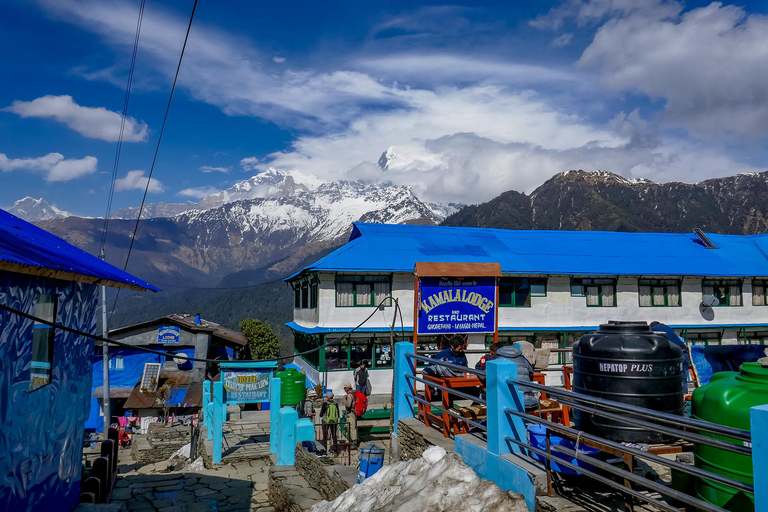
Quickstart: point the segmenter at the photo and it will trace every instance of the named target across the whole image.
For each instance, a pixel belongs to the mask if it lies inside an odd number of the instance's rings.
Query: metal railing
[[[411,353],[403,353],[407,369],[403,376],[408,386],[402,395],[426,408],[434,408],[489,435],[488,424],[465,417],[443,404],[437,405],[416,392],[416,383],[436,389],[455,398],[469,400],[486,406],[488,417],[503,415],[516,420],[523,426],[512,434],[499,435],[508,446],[509,453],[518,451],[529,455],[536,454],[544,459],[548,475],[548,491],[552,495],[552,463],[563,466],[619,491],[627,497],[629,510],[633,498],[649,503],[663,510],[678,512],[679,507],[648,494],[649,490],[675,502],[685,504],[706,512],[727,512],[723,508],[632,472],[635,458],[645,460],[698,479],[702,479],[731,488],[738,492],[754,494],[755,490],[753,485],[691,465],[668,459],[642,449],[635,445],[618,442],[526,412],[521,399],[522,391],[544,393],[557,399],[558,403],[586,414],[659,433],[677,440],[683,440],[745,456],[752,456],[751,443],[752,437],[749,431],[629,405],[576,392],[512,378],[503,379],[511,407],[447,387],[418,375],[417,368],[422,369],[421,364],[440,366],[462,373],[477,375],[485,381],[487,372]],[[582,445],[623,457],[627,470],[579,450]],[[527,427],[534,423],[546,428],[546,449],[532,446],[527,436]],[[550,434],[575,441],[575,448],[551,443]],[[504,361],[499,364],[515,364],[510,361]],[[570,349],[555,349],[562,352]]]

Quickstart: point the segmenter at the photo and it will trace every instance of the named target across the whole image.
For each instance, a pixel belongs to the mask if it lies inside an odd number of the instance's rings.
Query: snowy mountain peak
[[[393,146],[389,146],[381,155],[378,161],[378,165],[382,170],[386,170],[389,168],[390,164],[396,157]]]
[[[63,211],[48,203],[43,198],[37,199],[28,196],[17,201],[6,211],[20,218],[29,222],[33,222],[71,216],[69,212]]]
[[[274,168],[270,168],[265,171],[238,183],[223,191],[209,195],[199,202],[197,208],[202,209],[212,208],[236,201],[251,199],[291,196],[298,193],[314,191],[324,183],[313,175],[302,173],[298,171],[282,171]]]

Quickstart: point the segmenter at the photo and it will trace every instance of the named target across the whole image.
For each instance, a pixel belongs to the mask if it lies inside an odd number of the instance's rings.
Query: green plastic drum
[[[282,371],[276,372],[276,376],[281,380],[281,406],[292,406],[298,404],[304,399],[306,394],[305,375],[292,368]]]
[[[750,430],[750,407],[768,404],[768,369],[757,363],[750,362],[742,365],[739,372],[721,372],[714,374],[709,383],[695,390],[692,396],[692,417],[706,421],[745,430]],[[694,444],[695,466],[748,484],[753,484],[753,466],[751,457],[699,444]],[[695,488],[697,496],[703,500],[731,511],[740,512],[754,510],[754,495],[702,478],[696,480]],[[701,432],[708,436],[740,444],[741,442],[708,433]]]

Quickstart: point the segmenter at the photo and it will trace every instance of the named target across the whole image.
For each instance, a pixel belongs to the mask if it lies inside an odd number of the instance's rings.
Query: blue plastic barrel
[[[541,450],[546,451],[546,436],[547,428],[542,425],[534,424],[527,427],[530,437],[529,441],[532,446]],[[581,460],[569,457],[562,453],[552,449],[552,454],[556,457],[569,462],[588,471],[595,471],[594,466],[588,464]],[[551,446],[559,445],[571,450],[576,450],[575,442],[569,439],[565,439],[550,433],[550,440]],[[552,469],[563,474],[582,474],[570,468],[552,461],[551,465]],[[601,452],[600,450],[580,444],[578,450],[579,455],[593,456]],[[535,459],[545,463],[547,460],[543,456],[531,451],[530,456]]]
[[[359,456],[360,466],[357,483],[361,483],[367,478],[376,473],[383,465],[384,449],[373,445],[362,448]]]

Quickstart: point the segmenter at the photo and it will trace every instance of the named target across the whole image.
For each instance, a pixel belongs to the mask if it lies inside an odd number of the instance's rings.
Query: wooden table
[[[453,434],[461,434],[469,432],[469,424],[450,415],[446,411],[453,407],[454,396],[448,391],[437,388],[441,399],[442,414],[438,415],[433,414],[430,406],[420,403],[418,406],[418,417],[424,422],[426,426],[430,427],[433,423],[442,426],[444,437],[448,438]],[[473,374],[467,376],[457,377],[437,377],[424,374],[421,376],[426,380],[449,389],[460,390],[471,388],[478,389],[482,384],[478,377]],[[432,397],[432,390],[430,386],[425,386],[424,398],[427,402],[431,402],[438,397]]]

